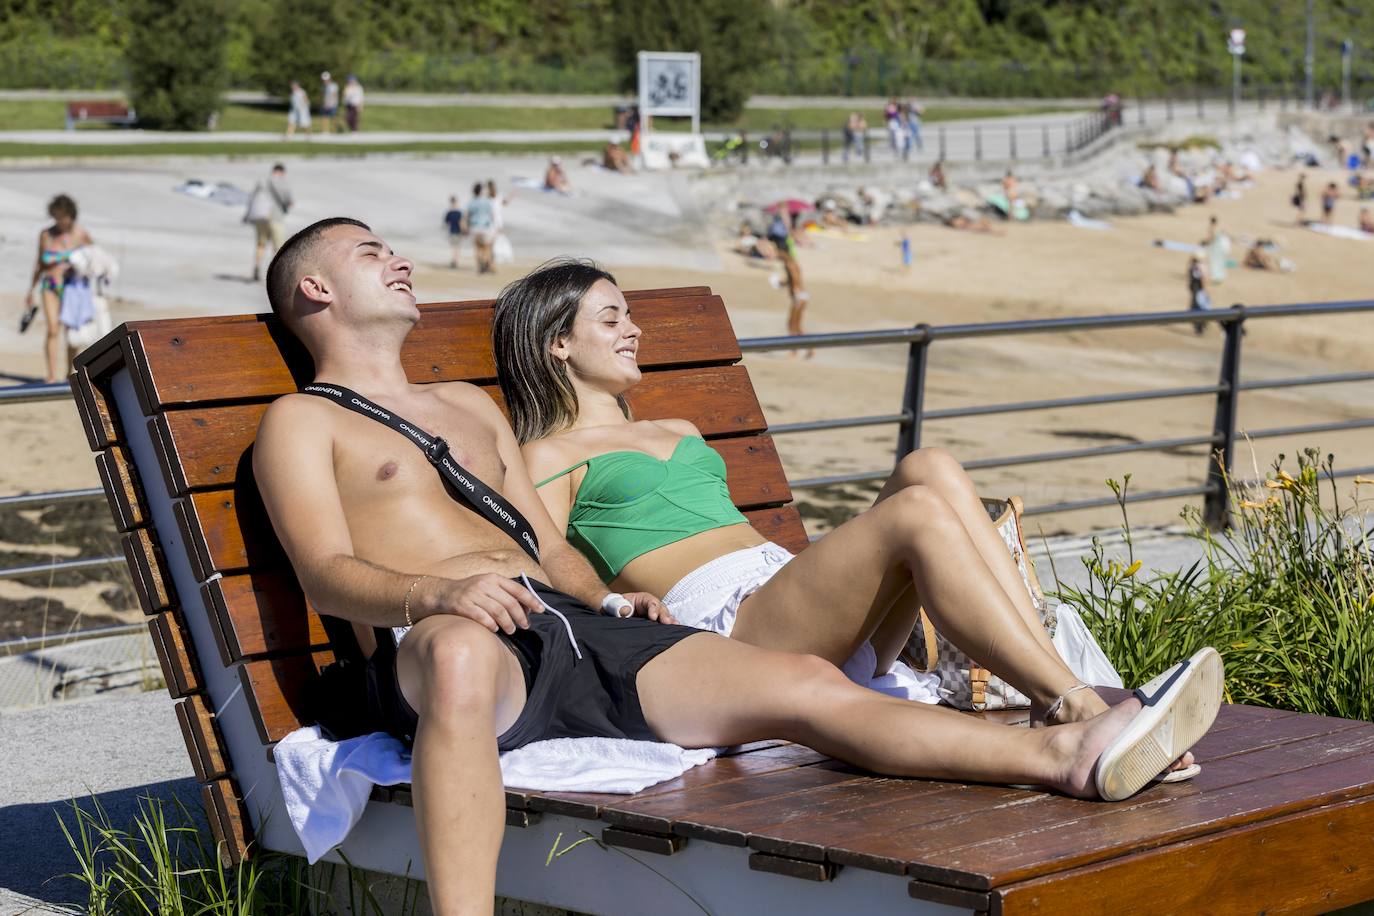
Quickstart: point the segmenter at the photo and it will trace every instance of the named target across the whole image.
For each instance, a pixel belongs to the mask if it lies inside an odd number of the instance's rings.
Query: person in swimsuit
[[[63,327],[59,319],[64,287],[71,272],[70,257],[76,249],[93,243],[90,234],[76,222],[78,212],[76,203],[67,195],[59,194],[49,202],[48,213],[54,222],[40,232],[37,255],[29,286],[26,308],[20,324],[21,332],[27,329],[37,312],[40,298],[47,330],[45,344],[46,366],[45,382],[52,383],[61,381],[70,370],[72,355],[69,348],[64,348]]]
[[[413,384],[402,363],[402,345],[421,316],[411,284],[412,265],[356,219],[335,218],[316,222],[288,240],[268,268],[267,292],[281,332],[298,337],[314,359],[315,383],[272,402],[262,418],[253,451],[253,472],[272,523],[309,604],[344,630],[368,677],[367,716],[412,745],[414,804],[431,903],[436,914],[490,911],[505,815],[498,752],[552,737],[602,736],[658,739],[691,748],[733,745],[769,738],[793,740],[862,767],[892,775],[1047,785],[1078,797],[1122,798],[1142,788],[1161,746],[1180,753],[1209,727],[1221,702],[1221,659],[1207,649],[1092,721],[1034,730],[1006,727],[943,709],[898,700],[855,686],[824,658],[770,649],[671,623],[652,594],[614,594],[565,538],[537,495],[513,431],[490,396],[467,382]],[[1015,685],[1067,707],[1081,704],[1073,679],[1042,664],[1024,631],[1011,631],[982,657]],[[485,481],[494,522],[446,489],[458,471]],[[618,309],[615,322],[597,321],[602,338],[630,327],[619,292],[608,284],[596,299]],[[850,555],[845,575],[861,588],[875,557]],[[977,626],[981,615],[975,600],[952,626],[960,633]],[[883,509],[894,542],[913,527]],[[846,537],[814,548],[824,554],[855,545]],[[915,508],[908,499],[894,496],[888,508]],[[660,448],[657,438],[631,446]],[[607,350],[624,367],[633,361]]]
[[[493,324],[498,379],[528,467],[549,513],[610,586],[659,594],[678,621],[767,648],[817,655],[840,667],[871,658],[865,678],[888,671],[905,645],[922,604],[943,633],[976,659],[1013,653],[1034,679],[1032,719],[1068,723],[1091,719],[1107,707],[1091,689],[1064,694],[1077,679],[1058,656],[1009,554],[962,467],[943,449],[921,449],[901,461],[870,510],[839,527],[797,557],[754,531],[730,500],[723,461],[687,420],[632,421],[624,395],[641,377],[635,360],[640,336],[613,276],[587,261],[555,261],[505,288],[497,299]]]

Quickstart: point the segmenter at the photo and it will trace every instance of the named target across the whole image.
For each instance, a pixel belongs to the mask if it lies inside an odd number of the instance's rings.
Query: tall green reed
[[[1085,561],[1089,581],[1081,588],[1058,584],[1058,597],[1081,610],[1083,619],[1127,683],[1140,683],[1204,645],[1216,646],[1226,662],[1226,694],[1231,701],[1293,709],[1302,712],[1374,721],[1374,530],[1366,530],[1361,501],[1354,497],[1343,505],[1333,479],[1334,457],[1306,448],[1297,458],[1297,475],[1285,471],[1281,454],[1270,473],[1254,484],[1226,478],[1232,512],[1230,528],[1221,536],[1207,530],[1196,507],[1189,507],[1181,514],[1203,549],[1203,559],[1180,571],[1144,571],[1135,558],[1127,507],[1128,474],[1123,482],[1108,481],[1120,507],[1127,554],[1125,560],[1110,558],[1098,538]],[[1356,477],[1356,490],[1374,483]]]

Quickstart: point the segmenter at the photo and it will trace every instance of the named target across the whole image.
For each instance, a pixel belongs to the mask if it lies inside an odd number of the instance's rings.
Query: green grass
[[[1226,662],[1226,693],[1229,701],[1290,709],[1305,713],[1374,721],[1374,533],[1362,530],[1361,503],[1340,504],[1334,483],[1324,483],[1322,472],[1332,470],[1333,457],[1320,461],[1317,449],[1303,450],[1295,476],[1276,463],[1273,474],[1256,487],[1228,481],[1234,524],[1222,540],[1204,528],[1195,506],[1183,513],[1205,550],[1204,558],[1181,572],[1142,574],[1135,561],[1125,506],[1126,484],[1109,481],[1121,504],[1127,556],[1109,560],[1098,542],[1086,562],[1090,582],[1082,589],[1060,587],[1059,597],[1080,610],[1086,623],[1127,684],[1139,684],[1205,645],[1216,647]]]
[[[386,131],[451,132],[483,130],[584,130],[612,128],[613,120],[609,107],[526,108],[520,107],[409,106],[369,104],[364,111],[361,124],[363,132]],[[851,109],[844,107],[792,109],[746,109],[735,122],[702,125],[707,129],[740,129],[759,132],[789,125],[795,129],[841,129]],[[58,100],[0,101],[0,130],[62,129],[66,102]],[[220,114],[219,131],[285,131],[286,108],[263,104],[227,104]],[[927,107],[924,119],[927,123],[1072,110],[1021,106],[1017,107],[975,108],[932,105]],[[862,110],[872,129],[882,128],[882,110]],[[661,130],[685,130],[688,123],[684,119],[662,120]],[[119,129],[101,123],[81,126],[88,130]]]
[[[400,899],[390,908],[402,916],[413,916],[425,891],[418,881],[389,877],[376,884],[370,883],[367,874],[349,864],[308,866],[303,858],[254,850],[239,866],[226,866],[203,824],[178,801],[170,812],[162,799],[141,795],[138,812],[127,829],[114,824],[97,798],[88,810],[73,801],[70,822],[59,814],[57,818],[75,861],[76,870],[65,875],[83,885],[87,899],[82,911],[90,916],[196,916],[293,916],[342,912],[381,916],[387,911],[378,896],[386,896],[384,885],[399,885]]]

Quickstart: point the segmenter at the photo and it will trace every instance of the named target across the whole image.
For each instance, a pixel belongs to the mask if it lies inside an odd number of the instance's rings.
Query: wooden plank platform
[[[1108,804],[1007,787],[873,776],[802,747],[772,740],[733,750],[675,779],[631,796],[508,791],[505,861],[515,861],[516,877],[498,877],[501,892],[595,912],[638,913],[645,898],[616,892],[645,879],[619,856],[605,856],[549,879],[545,860],[555,835],[587,833],[619,853],[638,856],[712,912],[937,912],[942,907],[997,914],[1321,912],[1374,897],[1374,724],[1228,705],[1195,751],[1204,772],[1189,783],[1151,786],[1126,802]],[[266,315],[125,324],[80,356],[71,383],[149,623],[216,838],[230,863],[260,848],[300,851],[285,821],[270,756],[273,743],[303,723],[302,693],[331,654],[318,617],[302,597],[257,499],[249,457],[258,419],[269,401],[310,377],[308,362]],[[647,378],[631,400],[639,417],[685,416],[697,423],[729,464],[732,497],[760,532],[798,551],[807,539],[722,302],[705,288],[627,292],[645,336],[640,358]],[[490,301],[428,305],[402,356],[413,381],[462,379],[491,386]],[[346,852],[357,865],[396,873],[418,870],[409,786],[378,789]],[[653,882],[644,886],[662,912],[697,912]],[[1021,713],[992,716],[1011,726]]]

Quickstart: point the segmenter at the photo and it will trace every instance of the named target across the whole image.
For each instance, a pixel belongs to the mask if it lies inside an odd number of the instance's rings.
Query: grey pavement
[[[0,711],[0,886],[0,914],[19,913],[39,900],[49,904],[77,904],[85,901],[80,884],[58,876],[74,870],[76,862],[56,820],[59,815],[72,825],[71,803],[78,802],[91,811],[93,795],[106,810],[113,825],[126,828],[137,811],[139,796],[152,796],[173,807],[178,798],[198,817],[201,809],[198,790],[174,714],[173,701],[162,690],[125,697],[79,700],[18,712]]]

